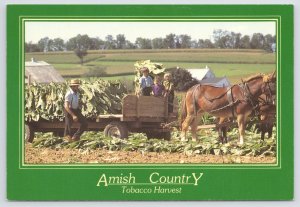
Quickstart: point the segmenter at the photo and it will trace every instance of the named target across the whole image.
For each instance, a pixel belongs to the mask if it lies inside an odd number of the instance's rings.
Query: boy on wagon
[[[153,81],[149,74],[149,69],[146,67],[142,68],[141,70],[143,74],[143,75],[139,80],[139,82],[141,90],[143,96],[150,96],[150,95],[152,91],[152,89]]]

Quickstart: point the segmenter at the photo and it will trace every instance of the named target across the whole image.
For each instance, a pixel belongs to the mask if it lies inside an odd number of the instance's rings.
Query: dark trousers
[[[171,113],[173,112],[173,108],[174,94],[169,94],[168,99],[168,112]]]
[[[145,96],[150,96],[151,91],[152,93],[152,88],[150,87],[146,87],[142,89],[142,95]]]
[[[65,125],[64,136],[70,136],[74,138],[79,139],[81,135],[82,135],[85,130],[87,130],[87,126],[88,126],[86,118],[82,115],[80,109],[71,109],[74,114],[78,117],[79,128],[78,129],[72,136],[72,123],[74,122],[72,117],[64,108],[65,118]]]

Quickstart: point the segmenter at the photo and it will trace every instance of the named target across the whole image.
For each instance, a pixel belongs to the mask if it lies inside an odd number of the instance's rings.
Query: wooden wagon
[[[166,98],[162,97],[146,96],[126,95],[122,101],[122,114],[100,114],[95,120],[88,120],[88,131],[103,131],[106,136],[121,138],[127,138],[129,132],[141,132],[146,133],[149,138],[153,137],[158,138],[170,139],[170,129],[166,127],[167,123],[173,122],[177,120],[177,107],[174,107],[173,113],[168,113],[168,102]],[[25,137],[26,141],[33,142],[35,132],[52,132],[58,136],[63,136],[65,126],[64,121],[41,121],[34,122],[25,122]],[[78,123],[73,123],[74,131],[78,127]]]

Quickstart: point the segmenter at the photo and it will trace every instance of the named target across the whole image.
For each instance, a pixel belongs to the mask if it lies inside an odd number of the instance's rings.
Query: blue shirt
[[[146,87],[151,87],[153,85],[153,81],[151,77],[150,76],[144,77],[146,76],[142,76],[139,81],[140,85],[140,86],[142,89]]]

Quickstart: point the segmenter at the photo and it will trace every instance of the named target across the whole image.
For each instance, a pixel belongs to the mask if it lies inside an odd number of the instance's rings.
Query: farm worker
[[[152,89],[154,96],[159,97],[159,96],[163,96],[164,89],[164,85],[163,87],[160,76],[156,76],[154,80],[154,85],[152,85]]]
[[[150,94],[152,90],[153,81],[150,75],[149,74],[149,69],[146,67],[142,68],[141,70],[143,74],[143,75],[139,80],[139,82],[141,90],[143,96],[150,96]]]
[[[167,97],[168,97],[168,112],[171,113],[173,112],[173,108],[174,92],[174,85],[171,79],[172,79],[170,73],[165,73],[164,78],[163,85],[165,89],[165,93],[164,96]]]
[[[87,128],[87,121],[85,117],[83,116],[79,107],[79,92],[80,80],[79,80],[74,79],[70,81],[69,88],[66,93],[65,98],[64,108],[65,118],[65,128],[64,135],[68,140],[70,142],[76,141],[80,140],[80,137]],[[72,132],[71,127],[73,122],[78,122],[79,124],[79,128],[72,137]]]

